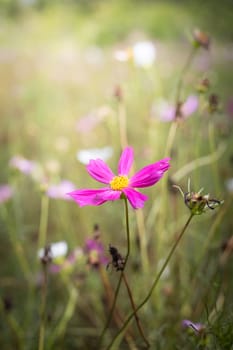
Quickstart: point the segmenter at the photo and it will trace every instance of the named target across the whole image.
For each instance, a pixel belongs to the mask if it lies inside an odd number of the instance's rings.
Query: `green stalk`
[[[39,339],[38,350],[44,350],[45,329],[46,325],[46,298],[47,294],[48,274],[48,267],[46,262],[44,265],[43,263],[43,276],[44,278],[42,290],[41,304],[40,309],[40,322],[39,335]]]
[[[112,319],[113,314],[115,309],[117,299],[120,289],[123,278],[123,275],[124,271],[121,271],[120,277],[118,282],[117,287],[115,292],[112,306],[106,323],[102,332],[100,336],[99,341],[97,345],[97,348],[100,348],[105,334],[107,330]],[[129,221],[128,204],[127,199],[124,195],[123,200],[124,198],[125,208],[125,217],[126,223],[127,243],[127,251],[125,259],[124,269],[125,269],[130,253],[130,236],[129,225]]]
[[[43,194],[41,200],[41,206],[40,221],[39,230],[38,245],[38,249],[43,248],[45,247],[46,243],[47,228],[48,220],[49,201],[49,199],[47,195],[45,194]]]
[[[75,310],[78,294],[78,293],[75,287],[70,283],[68,283],[67,287],[69,291],[69,299],[63,313],[62,317],[55,330],[54,333],[48,343],[48,349],[52,349],[54,342],[62,336],[65,332],[67,325],[69,321],[73,315]]]
[[[181,232],[174,244],[163,265],[160,270],[151,287],[147,295],[141,303],[136,307],[135,311],[130,314],[124,323],[122,327],[118,332],[111,342],[107,348],[107,350],[113,349],[113,348],[117,341],[120,341],[121,337],[125,330],[128,325],[137,312],[145,305],[150,298],[153,292],[159,281],[161,276],[166,268],[175,250],[189,225],[194,214],[191,213],[189,218],[188,219]]]

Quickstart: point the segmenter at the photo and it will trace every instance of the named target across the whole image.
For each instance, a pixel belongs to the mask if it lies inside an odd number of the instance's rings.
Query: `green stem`
[[[141,324],[139,320],[139,318],[136,311],[136,307],[133,298],[132,293],[127,280],[125,273],[123,271],[123,279],[128,293],[132,308],[133,309],[136,322],[139,332],[141,335],[148,349],[150,346],[150,345],[144,334]]]
[[[40,310],[40,320],[39,339],[38,350],[44,350],[45,329],[46,323],[46,299],[47,293],[48,275],[48,268],[47,264],[44,264],[43,267],[43,278],[44,276],[42,291],[42,296]]]
[[[48,348],[51,350],[56,339],[59,339],[65,332],[68,323],[74,313],[78,295],[78,293],[75,287],[69,283],[68,282],[69,298],[69,299],[63,313],[63,315],[54,332],[54,333],[48,343]]]
[[[99,341],[97,345],[97,348],[100,348],[105,334],[107,330],[112,319],[113,313],[115,309],[117,299],[120,289],[123,277],[123,271],[121,271],[120,277],[118,282],[117,287],[115,292],[113,301],[111,309],[106,323],[102,332],[100,336]],[[130,239],[129,222],[128,203],[126,197],[123,197],[125,205],[125,214],[126,224],[127,244],[127,253],[126,253],[124,269],[125,269],[130,253]]]
[[[49,200],[49,199],[47,195],[45,194],[43,194],[41,200],[41,206],[40,223],[39,230],[38,245],[38,249],[45,247],[46,243],[46,238],[48,219]]]
[[[107,350],[108,350],[112,349],[115,343],[125,330],[128,325],[135,314],[135,312],[138,312],[147,302],[150,298],[153,292],[159,281],[161,276],[166,268],[174,252],[185,232],[193,216],[192,212],[189,218],[183,228],[180,234],[172,247],[172,248],[165,261],[159,272],[152,285],[147,295],[141,303],[136,307],[135,311],[130,314],[123,325],[111,342],[107,348]]]

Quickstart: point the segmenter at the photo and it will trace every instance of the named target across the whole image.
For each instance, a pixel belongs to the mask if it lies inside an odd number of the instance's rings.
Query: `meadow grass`
[[[0,208],[1,265],[0,270],[0,314],[1,324],[0,345],[1,349],[95,349],[108,318],[121,272],[102,262],[101,258],[110,260],[109,244],[116,246],[124,258],[127,253],[127,240],[123,201],[109,202],[101,206],[79,208],[74,202],[46,195],[48,188],[65,179],[73,183],[76,188],[94,188],[98,186],[88,175],[84,165],[77,158],[77,153],[83,150],[110,148],[113,153],[107,162],[116,173],[120,152],[128,144],[135,149],[134,171],[167,156],[171,156],[171,167],[159,184],[142,191],[150,197],[142,210],[129,209],[130,253],[124,273],[127,279],[120,287],[111,319],[102,340],[101,350],[109,346],[129,315],[136,317],[132,305],[141,305],[156,278],[190,214],[181,193],[171,185],[180,186],[184,192],[197,192],[203,187],[203,195],[210,193],[210,199],[224,200],[220,207],[195,216],[145,305],[137,312],[146,339],[153,349],[233,349],[232,320],[232,187],[226,185],[232,177],[232,49],[229,40],[232,36],[231,17],[227,1],[222,3],[208,2],[204,5],[180,2],[102,1],[90,2],[89,6],[56,4],[39,8],[27,6],[13,10],[1,5],[5,11],[0,34],[0,107],[1,119],[0,142],[1,183],[10,185],[14,194],[9,200],[1,199]],[[157,56],[153,64],[146,68],[135,66],[131,55],[127,62],[118,62],[114,56],[117,50],[127,49],[130,53],[134,44],[148,39],[156,46]],[[184,103],[191,94],[198,98],[198,108],[188,117],[165,122],[161,118],[164,109],[174,107],[178,114],[178,103]],[[137,321],[124,330],[116,349],[142,349],[147,345],[138,331]],[[67,255],[41,263],[38,255],[38,249],[58,241],[65,241],[69,247]],[[194,51],[192,32],[198,26],[212,35],[209,50],[200,47]],[[9,164],[16,154],[35,162],[33,170],[27,173]],[[87,250],[87,239],[93,239],[97,232],[103,249]],[[197,92],[197,86],[207,77],[211,84],[205,93]],[[182,320],[203,324],[201,332],[192,327],[182,327]],[[133,301],[129,299],[128,284],[132,293]],[[214,101],[210,105],[210,96],[218,96]],[[216,10],[221,20],[215,23]],[[191,190],[187,189],[190,178]]]

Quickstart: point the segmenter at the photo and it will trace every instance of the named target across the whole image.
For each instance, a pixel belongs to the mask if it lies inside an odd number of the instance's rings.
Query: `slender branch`
[[[141,303],[136,307],[135,311],[130,314],[121,328],[116,335],[112,340],[107,349],[108,350],[112,349],[115,343],[125,330],[128,325],[134,316],[136,311],[137,313],[147,302],[150,298],[152,294],[160,279],[160,278],[168,264],[174,252],[185,232],[194,214],[191,213],[191,214],[183,228],[181,232],[171,249],[171,250],[166,259],[158,274],[153,283],[147,295]]]
[[[106,294],[106,296],[109,309],[111,308],[112,304],[113,297],[114,293],[109,281],[108,276],[106,273],[106,271],[101,265],[99,270]],[[123,316],[120,312],[116,306],[113,316],[115,322],[118,327],[120,328],[123,322],[124,317]],[[136,348],[133,339],[130,329],[128,329],[125,335],[125,338],[129,345],[130,349],[135,350]]]
[[[144,332],[141,325],[139,318],[136,311],[136,307],[133,298],[132,293],[130,288],[125,274],[123,270],[123,280],[127,289],[127,290],[131,304],[132,308],[133,309],[136,322],[139,332],[141,335],[148,348],[150,347],[150,345],[144,334]]]

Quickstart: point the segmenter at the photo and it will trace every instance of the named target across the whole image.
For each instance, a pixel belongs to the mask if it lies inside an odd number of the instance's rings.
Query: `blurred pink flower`
[[[22,173],[26,175],[30,175],[36,168],[37,167],[37,163],[33,161],[27,159],[22,156],[18,155],[16,155],[10,159],[9,165],[13,168],[17,169]]]
[[[67,180],[63,180],[58,184],[53,184],[49,185],[46,194],[51,198],[57,199],[70,200],[70,198],[67,194],[67,192],[76,190],[75,189],[75,187],[73,183]]]
[[[12,187],[7,184],[2,184],[4,185],[0,185],[0,203],[3,203],[7,201],[11,198],[13,194],[13,190]]]
[[[101,159],[91,160],[87,166],[87,170],[91,177],[92,177],[99,182],[109,185],[108,186],[100,189],[84,189],[78,190],[68,193],[79,205],[80,207],[88,205],[97,206],[109,201],[114,201],[120,199],[123,195],[127,198],[134,209],[141,208],[144,206],[144,202],[147,200],[147,196],[135,190],[134,188],[143,188],[151,186],[160,180],[164,173],[170,167],[169,158],[165,158],[155,163],[148,165],[140,170],[130,178],[128,176],[130,170],[133,162],[134,156],[133,149],[130,147],[126,147],[122,153],[118,165],[118,174],[116,177],[114,174],[105,162]]]
[[[181,104],[179,112],[179,116],[183,119],[185,119],[193,114],[198,108],[199,102],[198,97],[194,95],[190,95],[185,102]],[[159,105],[158,108],[155,108],[159,119],[164,122],[169,122],[175,120],[176,116],[176,107],[173,105],[169,105],[169,104],[165,102]]]
[[[97,267],[101,264],[106,265],[109,261],[109,259],[105,256],[104,251],[104,247],[103,245],[98,238],[99,237],[95,237],[93,238],[87,239],[85,244],[84,251],[88,256],[88,263],[93,266]]]

